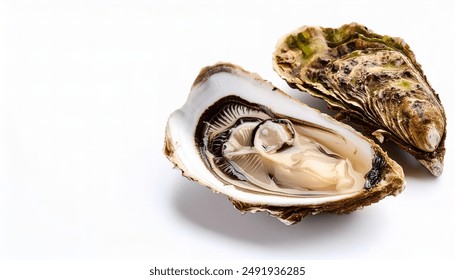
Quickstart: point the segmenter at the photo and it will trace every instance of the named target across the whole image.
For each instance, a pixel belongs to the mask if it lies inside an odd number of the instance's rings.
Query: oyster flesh
[[[442,175],[445,150],[444,143],[446,135],[446,117],[440,99],[428,82],[410,47],[400,38],[378,35],[361,25],[354,23],[337,28],[303,27],[282,38],[277,45],[273,58],[275,71],[292,87],[305,91],[316,97],[324,99],[330,107],[341,110],[336,119],[348,118],[361,125],[381,142],[386,138],[390,139],[417,159],[435,176]]]
[[[388,195],[397,195],[404,187],[404,176],[401,167],[395,162],[377,145],[348,126],[292,98],[258,76],[231,64],[221,63],[210,67],[203,68],[194,83],[186,103],[169,117],[166,129],[164,154],[182,171],[184,176],[227,196],[237,209],[244,211],[267,211],[288,225],[297,222],[307,215],[325,212],[336,213],[348,213],[377,201]]]

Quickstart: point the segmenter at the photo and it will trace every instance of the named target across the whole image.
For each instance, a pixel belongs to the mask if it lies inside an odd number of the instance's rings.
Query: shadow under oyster
[[[433,175],[438,176],[442,173],[445,150],[446,120],[444,109],[438,96],[429,84],[410,47],[400,38],[378,35],[360,24],[353,23],[337,28],[329,28],[305,26],[285,36],[278,42],[273,59],[275,71],[292,87],[308,92],[314,96],[325,100],[331,108],[341,110],[336,119],[347,118],[361,125],[381,142],[386,138],[391,140],[418,159]]]
[[[266,211],[287,224],[296,223],[307,215],[327,212],[341,214],[350,212],[378,201],[386,196],[399,194],[404,189],[404,175],[401,167],[389,157],[379,146],[350,127],[292,98],[258,76],[231,64],[222,63],[203,68],[194,83],[186,103],[169,117],[166,129],[164,154],[181,170],[183,175],[219,193],[226,195],[236,208],[242,211]]]

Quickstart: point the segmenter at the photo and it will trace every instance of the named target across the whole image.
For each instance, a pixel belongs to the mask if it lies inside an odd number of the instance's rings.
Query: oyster
[[[329,107],[341,110],[336,119],[348,118],[361,125],[381,142],[386,138],[390,139],[419,160],[433,175],[438,176],[442,173],[445,150],[444,143],[446,135],[446,119],[443,107],[438,96],[429,84],[411,49],[402,39],[375,34],[362,25],[354,23],[338,28],[303,27],[285,36],[279,42],[273,57],[275,71],[292,87],[305,91],[328,102]]]
[[[166,129],[164,154],[182,171],[184,176],[227,196],[237,209],[244,211],[267,211],[288,225],[297,222],[307,215],[328,212],[341,214],[349,212],[378,201],[388,195],[397,195],[404,187],[403,170],[380,147],[351,128],[318,111],[307,106],[292,98],[258,76],[231,64],[217,64],[202,69],[194,83],[186,103],[169,117]]]

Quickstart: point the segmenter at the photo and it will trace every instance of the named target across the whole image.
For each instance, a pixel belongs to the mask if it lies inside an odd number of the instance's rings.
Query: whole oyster
[[[397,195],[404,187],[403,171],[380,147],[351,128],[295,100],[258,76],[231,64],[218,64],[210,67],[203,68],[194,83],[186,103],[169,117],[166,130],[164,154],[181,170],[183,175],[227,196],[237,209],[244,211],[266,211],[287,224],[292,224],[309,214],[328,212],[341,214],[349,212],[378,201],[388,195]]]
[[[364,127],[382,142],[384,137],[389,138],[420,161],[433,175],[438,176],[442,173],[445,150],[444,143],[446,135],[446,119],[443,107],[438,96],[429,84],[411,49],[402,39],[375,34],[362,25],[354,23],[338,28],[303,27],[282,38],[278,43],[274,56],[274,69],[291,86],[307,92],[328,102],[329,107],[342,110],[336,119],[348,118]]]

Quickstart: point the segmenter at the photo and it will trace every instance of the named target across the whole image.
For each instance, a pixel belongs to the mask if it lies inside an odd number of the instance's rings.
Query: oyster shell
[[[387,137],[414,156],[435,176],[439,176],[443,170],[443,160],[445,152],[446,119],[443,107],[439,98],[428,82],[410,47],[400,38],[379,35],[372,32],[362,25],[352,23],[339,28],[303,27],[282,38],[277,45],[273,60],[275,71],[291,86],[307,92],[316,97],[324,99],[330,107],[341,110],[336,119],[348,118],[361,125],[381,142]]]
[[[404,176],[401,167],[387,156],[380,147],[351,128],[318,111],[307,106],[292,98],[258,76],[231,64],[218,64],[202,69],[194,83],[186,103],[169,117],[166,129],[164,154],[182,171],[184,176],[227,196],[237,209],[244,211],[266,211],[288,225],[297,222],[307,215],[327,212],[340,214],[349,212],[378,201],[388,195],[397,195],[404,187]]]

